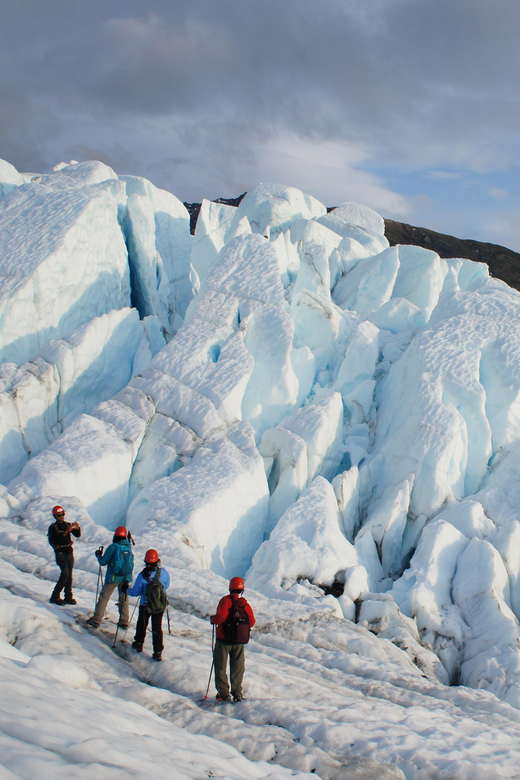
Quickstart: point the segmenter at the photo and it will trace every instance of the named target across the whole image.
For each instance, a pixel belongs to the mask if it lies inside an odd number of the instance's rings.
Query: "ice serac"
[[[118,220],[118,212],[124,198],[124,185],[116,180],[79,189],[53,189],[43,184],[23,184],[0,200],[0,231],[2,238],[0,261],[0,313],[2,324],[0,331],[0,362],[11,361],[20,363],[33,357],[48,340],[66,335],[95,317],[112,310],[128,306],[130,302],[130,289],[126,247]]]
[[[80,415],[61,436],[43,452],[33,458],[27,463],[18,477],[9,484],[10,492],[20,504],[26,504],[42,496],[75,496],[81,500],[92,518],[96,523],[112,529],[123,521],[128,501],[128,485],[133,462],[150,416],[150,405],[146,398],[140,399],[140,407],[135,411],[126,403],[121,402],[116,398],[97,406],[92,415]]]
[[[7,195],[10,191],[23,184],[24,182],[23,176],[17,171],[15,167],[5,160],[0,159],[0,197]]]
[[[500,554],[488,541],[473,538],[459,558],[453,585],[453,595],[468,629],[463,655],[461,670],[461,682],[472,687],[484,687],[515,707],[520,709],[520,654],[518,636],[518,621],[508,605],[509,597],[509,584],[507,572]]]
[[[429,517],[440,509],[445,501],[459,500],[478,491],[482,487],[494,458],[515,439],[518,378],[513,367],[518,348],[518,309],[513,293],[506,296],[489,279],[482,289],[473,293],[460,292],[450,293],[450,313],[443,303],[429,325],[422,329],[383,379],[377,392],[379,402],[378,423],[373,457],[370,465],[373,481],[380,486],[400,482],[411,474],[415,475],[410,504],[410,517]],[[496,317],[497,305],[503,316]]]
[[[112,168],[104,163],[96,160],[83,162],[72,161],[69,163],[60,163],[54,167],[53,173],[33,176],[31,180],[36,183],[41,183],[54,189],[80,189],[88,185],[94,185],[113,180],[117,180],[118,176]]]
[[[294,327],[285,302],[280,270],[279,248],[259,235],[251,234],[230,240],[226,245],[201,288],[200,297],[203,303],[209,295],[219,294],[234,306],[233,325],[241,335],[245,348],[252,357],[252,373],[243,392],[241,419],[248,419],[259,436],[267,428],[276,425],[298,401],[299,382],[292,363],[293,339]]]
[[[205,280],[213,263],[224,245],[226,232],[235,216],[236,212],[236,207],[203,199],[197,221],[191,254],[191,263],[201,283]]]
[[[254,557],[252,565],[247,574],[247,585],[275,598],[285,598],[306,603],[316,603],[315,598],[323,598],[324,592],[318,586],[332,585],[335,579],[347,569],[358,565],[358,557],[354,548],[341,533],[339,525],[338,506],[334,492],[329,482],[322,477],[317,477],[310,486],[287,511],[278,522],[268,541],[264,542]]]
[[[345,203],[334,209],[329,213],[318,217],[317,221],[338,234],[343,238],[353,239],[362,246],[371,254],[378,254],[390,245],[384,234],[384,219],[373,210],[351,201]]]
[[[142,316],[157,315],[167,335],[173,335],[182,323],[189,303],[193,295],[193,287],[190,260],[191,240],[188,211],[181,201],[172,194],[156,187],[146,179],[133,176],[123,176],[127,195],[125,229],[127,238],[132,289],[132,302]]]
[[[126,308],[98,317],[66,337],[48,343],[34,359],[18,367],[10,362],[0,367],[0,407],[3,411],[0,420],[0,483],[5,484],[18,475],[27,460],[47,447],[81,413],[89,413],[99,403],[112,397],[127,384],[131,377],[147,367],[153,356],[165,344],[158,321],[154,318],[139,319],[136,310]]]
[[[228,430],[227,435],[214,439],[198,449],[189,464],[167,477],[157,480],[139,493],[128,509],[127,525],[143,539],[150,538],[150,544],[160,535],[164,534],[167,540],[163,545],[175,545],[184,559],[227,577],[244,574],[262,540],[267,507],[268,493],[262,459],[256,450],[252,428],[246,423],[238,423]]]
[[[225,236],[225,240],[229,241],[236,233],[243,218],[246,217],[253,233],[268,235],[273,238],[281,232],[288,229],[292,223],[301,218],[308,220],[326,214],[327,208],[315,198],[302,192],[295,188],[277,184],[262,183],[250,190],[242,200]]]
[[[277,521],[318,474],[330,480],[336,474],[343,457],[343,407],[340,394],[328,392],[321,394],[321,398],[315,398],[314,402],[295,411],[282,420],[277,427],[267,430],[263,435],[258,449],[263,456],[270,490],[269,509],[269,532],[273,528]]]

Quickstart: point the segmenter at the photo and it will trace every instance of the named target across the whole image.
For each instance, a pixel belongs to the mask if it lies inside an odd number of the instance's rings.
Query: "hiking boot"
[[[65,603],[63,599],[58,596],[53,595],[52,594],[49,600],[49,603],[58,605],[62,605]]]
[[[240,693],[236,694],[233,694],[233,701],[235,702],[239,702],[244,701],[244,696]]]
[[[217,701],[222,702],[230,702],[233,700],[232,699],[231,695],[227,694],[220,694],[218,693],[216,697]]]
[[[86,621],[86,625],[90,627],[95,629],[99,627],[99,622],[92,617]]]
[[[127,623],[118,622],[118,627],[125,631],[127,630],[129,626],[128,625]]]
[[[154,652],[152,656],[153,660],[157,661],[161,661],[162,659],[162,652]]]
[[[70,596],[65,598],[62,603],[66,605],[75,605],[78,603],[77,602],[74,597]]]
[[[141,653],[142,651],[143,645],[134,641],[132,644],[132,650],[133,648],[136,652]]]

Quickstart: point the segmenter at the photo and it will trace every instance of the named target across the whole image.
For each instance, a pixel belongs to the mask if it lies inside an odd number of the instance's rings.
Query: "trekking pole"
[[[123,637],[123,641],[126,637],[126,635],[129,628],[133,620],[136,609],[140,600],[140,597],[138,596],[128,624],[127,629],[126,627]]]
[[[116,633],[115,631],[114,641],[112,645],[112,649],[116,647],[117,637],[119,630],[119,622],[116,627]]]
[[[171,628],[169,610],[169,608],[168,605],[166,609],[167,613],[168,631],[169,635],[171,635]]]
[[[100,562],[99,567],[96,591],[96,604],[97,604],[100,586],[101,581],[102,577],[102,567]],[[105,547],[101,546],[100,546],[99,550],[102,555],[104,548]]]
[[[215,627],[213,624],[212,631],[212,663],[209,676],[207,688],[204,697],[200,701],[204,701],[208,699],[208,694],[211,681],[212,674],[214,666],[214,643],[215,631]]]
[[[127,599],[126,592],[123,594],[120,593],[118,601],[118,605],[119,617],[114,638],[114,642],[113,643],[112,648],[116,648],[117,636],[119,631],[121,618],[121,611],[122,601]]]

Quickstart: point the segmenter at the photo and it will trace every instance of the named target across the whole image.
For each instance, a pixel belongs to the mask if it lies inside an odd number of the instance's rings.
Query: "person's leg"
[[[55,557],[56,563],[60,569],[60,575],[50,598],[51,602],[60,600],[60,595],[69,577],[69,563],[67,554],[63,551],[55,551]]]
[[[129,611],[128,598],[127,594],[121,591],[121,587],[122,583],[118,583],[118,588],[119,596],[118,600],[119,620],[119,625],[124,629],[128,628],[129,620]]]
[[[99,625],[103,621],[109,600],[117,586],[117,583],[105,583],[102,588],[95,608],[93,617],[91,618],[91,622]]]
[[[155,656],[160,656],[163,650],[163,637],[162,622],[164,611],[156,614],[151,614],[152,636],[153,652]]]
[[[242,700],[242,684],[245,668],[245,646],[242,644],[235,644],[230,647],[230,662],[231,692],[235,700]]]
[[[64,597],[66,602],[73,600],[72,584],[73,580],[73,575],[74,557],[72,548],[66,553],[67,561],[67,575],[66,580],[64,586],[65,593]]]
[[[217,639],[215,644],[214,655],[215,683],[218,697],[225,699],[229,697],[230,693],[229,684],[227,674],[227,665],[230,646]]]
[[[139,609],[136,631],[132,647],[139,652],[141,652],[144,642],[149,619],[149,614],[147,608],[141,605],[140,604]]]

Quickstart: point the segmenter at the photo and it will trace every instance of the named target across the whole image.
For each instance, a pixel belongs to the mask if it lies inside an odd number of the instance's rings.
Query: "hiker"
[[[57,505],[51,510],[55,520],[48,528],[48,540],[55,553],[56,562],[60,570],[60,576],[49,601],[54,604],[60,605],[67,604],[75,605],[77,603],[73,596],[72,589],[74,559],[72,535],[78,538],[81,536],[81,529],[78,522],[68,523],[65,519],[65,509],[61,506]],[[64,599],[59,595],[64,588]]]
[[[97,628],[104,618],[108,603],[114,591],[118,588],[118,600],[119,620],[118,625],[124,630],[128,629],[129,617],[128,600],[126,594],[126,588],[132,580],[134,558],[131,547],[132,540],[130,535],[125,527],[121,526],[115,530],[112,542],[103,554],[103,547],[99,548],[95,553],[100,566],[107,566],[105,580],[98,599],[93,616],[87,621],[87,625]]]
[[[133,586],[127,589],[128,596],[141,596],[136,631],[132,647],[137,652],[142,652],[143,646],[150,617],[151,617],[152,631],[153,659],[157,661],[162,661],[163,641],[162,618],[168,604],[166,592],[170,584],[170,578],[168,572],[163,568],[158,554],[156,550],[151,549],[146,552],[144,559],[145,567],[139,574]]]
[[[243,700],[242,683],[245,667],[245,655],[244,646],[249,640],[250,628],[256,623],[252,608],[242,595],[245,587],[242,577],[234,577],[230,580],[229,587],[230,593],[222,598],[218,605],[216,614],[211,617],[211,623],[217,626],[214,653],[215,681],[218,701],[231,701],[230,689],[227,674],[227,663],[229,658],[230,665],[231,693],[234,701],[239,702]]]

